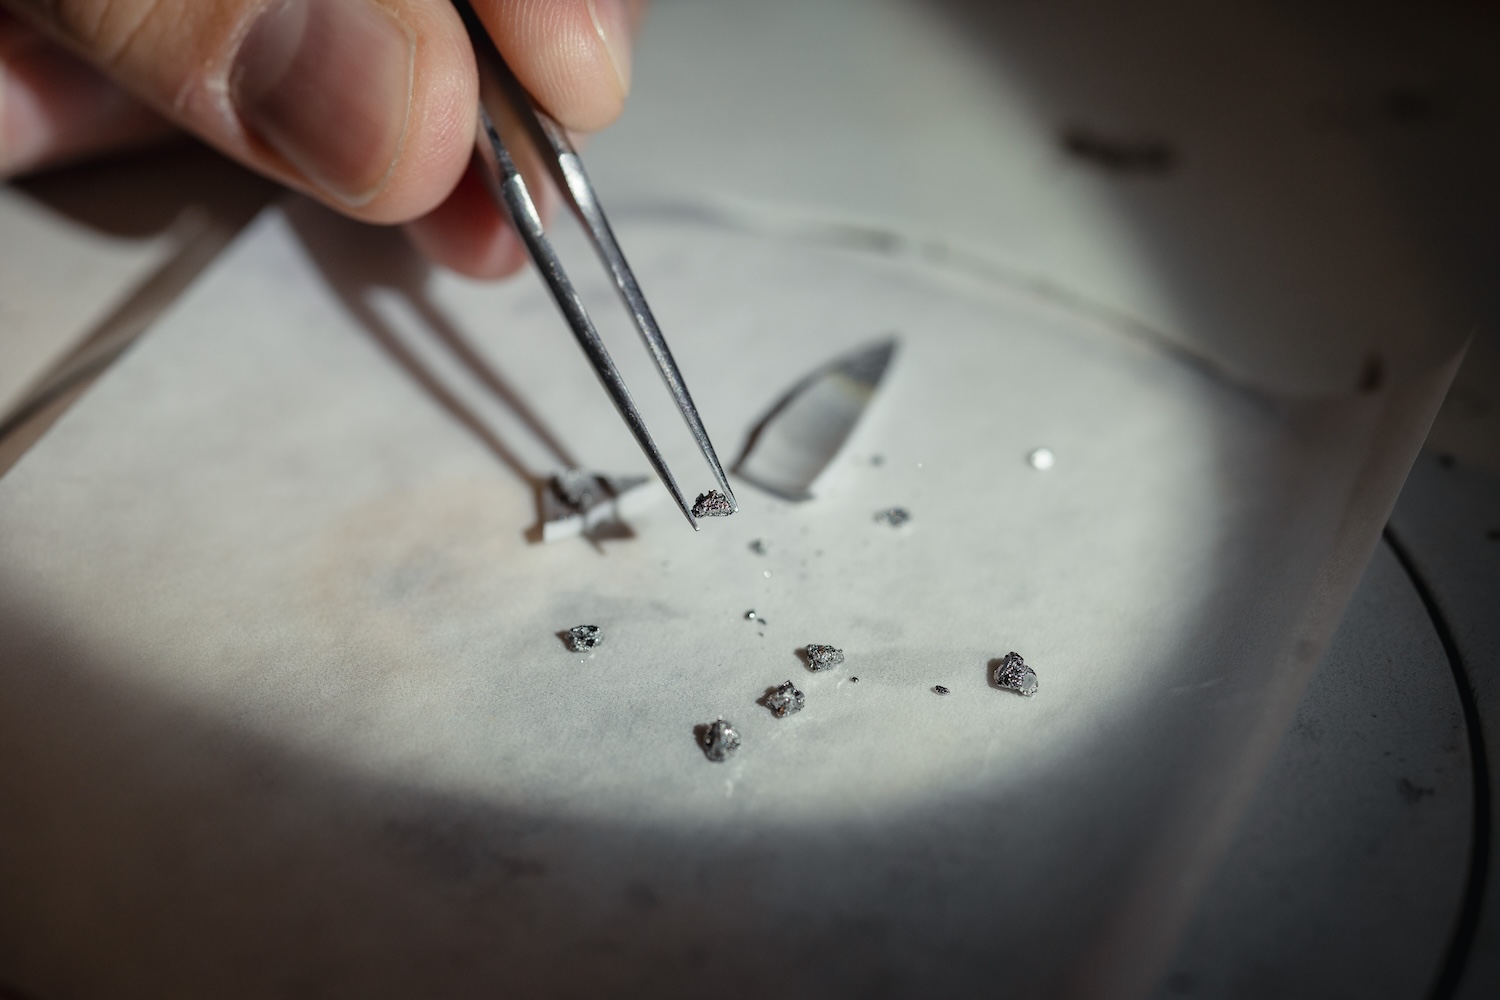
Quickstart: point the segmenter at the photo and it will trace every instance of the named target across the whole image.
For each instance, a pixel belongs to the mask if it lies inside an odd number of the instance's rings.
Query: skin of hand
[[[497,278],[523,266],[525,251],[490,199],[472,164],[478,84],[472,48],[450,0],[0,0],[0,178],[148,142],[182,128],[250,167],[360,220],[405,226],[410,237],[433,260],[472,277]],[[471,0],[505,58],[534,98],[571,132],[599,130],[617,118],[629,89],[632,41],[646,0]]]

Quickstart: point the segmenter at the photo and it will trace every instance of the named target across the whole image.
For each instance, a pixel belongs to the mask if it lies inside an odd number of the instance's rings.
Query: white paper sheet
[[[51,992],[318,993],[490,995],[496,988],[676,994],[730,982],[735,992],[968,992],[998,983],[1017,996],[1149,987],[1328,636],[1445,383],[1446,369],[1393,391],[1308,403],[1257,395],[1039,294],[915,258],[724,226],[707,213],[617,208],[616,224],[720,450],[727,453],[790,381],[855,344],[895,331],[903,352],[823,497],[797,506],[740,488],[741,514],[694,534],[665,502],[616,542],[532,545],[535,484],[569,460],[618,473],[645,465],[534,279],[491,288],[428,272],[402,243],[300,204],[265,217],[0,485],[0,796],[26,805],[0,818],[0,947],[17,980]],[[639,348],[614,324],[613,349],[687,490],[710,482]],[[1023,700],[988,683],[989,662],[1014,648],[1038,669],[1041,693]],[[707,763],[692,728],[723,713],[745,742],[730,764]],[[804,712],[778,721],[755,700],[788,677],[808,694]],[[794,653],[809,640],[844,647],[844,667],[811,675]],[[600,624],[607,641],[591,655],[570,654],[555,633],[578,623]],[[893,503],[914,514],[899,532],[872,519]],[[1047,473],[1024,460],[1040,444],[1057,453]],[[603,278],[582,284],[603,317]],[[96,961],[70,963],[83,941]]]

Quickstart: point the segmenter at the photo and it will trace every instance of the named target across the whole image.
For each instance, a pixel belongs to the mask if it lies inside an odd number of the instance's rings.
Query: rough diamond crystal
[[[602,642],[602,631],[597,625],[577,625],[568,630],[568,634],[571,647],[575,651],[581,652],[593,649]]]
[[[700,745],[707,759],[714,762],[722,762],[738,750],[741,744],[740,736],[730,723],[721,716],[704,727],[700,739]]]
[[[820,671],[843,663],[845,658],[842,650],[826,644],[809,643],[805,648],[809,666],[812,670]]]
[[[791,680],[787,680],[768,694],[765,700],[765,704],[777,717],[781,718],[799,711],[805,707],[805,694],[796,688]]]
[[[696,517],[720,517],[732,515],[736,511],[728,499],[720,492],[716,490],[710,490],[709,492],[699,495],[692,508],[692,514]]]
[[[1029,697],[1035,694],[1039,687],[1037,675],[1018,653],[1013,651],[1006,654],[994,671],[994,680],[999,687],[1013,691],[1023,696]]]

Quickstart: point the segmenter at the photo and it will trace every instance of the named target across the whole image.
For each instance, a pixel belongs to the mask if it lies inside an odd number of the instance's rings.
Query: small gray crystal
[[[602,642],[602,631],[597,625],[579,625],[569,629],[568,634],[571,647],[575,651],[581,652],[593,649]]]
[[[1006,654],[994,671],[994,679],[998,687],[1010,690],[1027,697],[1034,695],[1039,687],[1037,676],[1035,672],[1018,653],[1013,651]]]
[[[900,527],[910,521],[911,517],[910,513],[904,508],[897,506],[877,512],[875,519],[878,523],[882,523],[894,528]]]
[[[806,646],[805,650],[810,668],[816,671],[823,670],[843,663],[845,658],[842,650],[829,645],[812,643]]]
[[[797,712],[805,707],[805,694],[796,688],[791,680],[787,680],[766,696],[765,705],[778,717],[784,717]]]
[[[751,551],[758,555],[765,555],[768,551],[768,544],[762,539],[757,538],[751,541],[748,546]]]
[[[700,745],[708,760],[721,763],[738,750],[741,744],[740,736],[730,723],[721,716],[714,721],[703,727],[700,739]]]
[[[728,499],[720,492],[716,490],[712,490],[698,496],[692,508],[692,514],[696,517],[720,517],[732,515],[736,511]]]
[[[950,689],[942,685],[935,685],[933,689],[934,692],[939,695],[946,695],[950,693]]]

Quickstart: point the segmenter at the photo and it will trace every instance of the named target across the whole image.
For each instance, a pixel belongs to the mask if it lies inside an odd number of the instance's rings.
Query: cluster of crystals
[[[805,694],[796,688],[790,679],[776,688],[766,697],[765,704],[777,717],[784,717],[802,710],[805,706]]]
[[[903,507],[892,507],[881,511],[875,515],[875,521],[895,528],[903,525],[911,519],[911,514]]]
[[[698,496],[692,508],[692,514],[696,517],[716,517],[729,516],[735,512],[729,500],[720,492],[715,489]]]
[[[845,658],[842,650],[829,645],[812,643],[808,644],[805,648],[810,668],[816,671],[822,670],[843,663]]]
[[[708,760],[721,763],[738,750],[741,744],[740,736],[730,723],[721,716],[704,727],[700,741],[704,753]]]
[[[994,680],[998,686],[1028,697],[1036,693],[1039,685],[1036,673],[1017,652],[1012,651],[1006,654],[994,671]]]
[[[575,651],[581,652],[593,649],[602,642],[602,631],[597,625],[579,625],[569,629],[568,634],[571,647]]]

